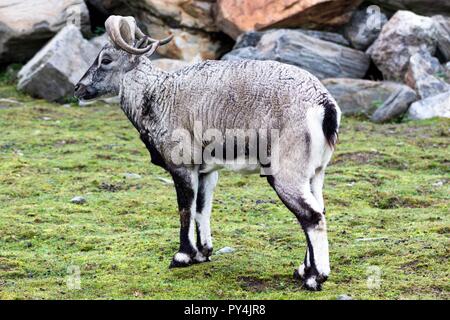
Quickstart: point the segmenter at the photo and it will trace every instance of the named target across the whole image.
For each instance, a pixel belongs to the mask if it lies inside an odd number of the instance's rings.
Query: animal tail
[[[322,125],[322,129],[327,142],[330,147],[334,148],[338,141],[338,133],[341,113],[340,109],[334,100],[328,97],[323,100],[322,105],[324,109],[324,115]]]

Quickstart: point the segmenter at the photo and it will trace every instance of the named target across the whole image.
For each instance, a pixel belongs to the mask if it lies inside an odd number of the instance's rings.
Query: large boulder
[[[287,0],[283,1],[263,0],[218,0],[216,21],[219,28],[230,36],[235,39],[242,33],[247,31],[287,27],[291,28],[300,27],[314,28],[317,27],[327,27],[345,24],[349,20],[352,11],[363,1],[359,0]]]
[[[90,33],[89,15],[88,10],[83,0],[2,0],[0,7],[0,65],[4,65],[17,62],[25,62],[29,59],[51,38],[68,23],[73,23],[79,26],[84,33]]]
[[[369,6],[355,11],[349,23],[344,28],[344,34],[351,43],[353,47],[359,50],[366,50],[377,38],[384,24],[388,21],[386,15],[381,11],[379,7],[373,6]]]
[[[254,59],[259,60],[273,60],[298,66],[307,70],[320,79],[334,77],[362,78],[368,69],[370,60],[368,56],[362,52],[330,42],[321,40],[307,35],[301,31],[286,29],[278,29],[265,32],[259,39],[254,47],[242,47],[232,51],[221,59],[228,60]]]
[[[224,53],[227,48],[223,42],[214,23],[212,13],[213,1],[197,1],[190,0],[186,1],[174,0],[167,1],[159,0],[139,0],[137,1],[123,0],[128,4],[143,30],[154,38],[164,38],[170,33],[174,34],[174,39],[167,45],[161,47],[158,51],[161,55],[171,58],[184,60],[190,62],[209,59],[217,59]]]
[[[393,80],[402,81],[407,71],[410,58],[412,55],[422,49],[426,50],[432,54],[435,53],[437,42],[435,26],[431,18],[419,16],[409,11],[398,11],[384,26],[378,38],[368,50],[367,53],[370,54],[375,64],[383,74],[386,80]]]
[[[214,22],[213,12],[214,0],[123,0],[133,11],[137,15],[142,15],[147,16],[147,20],[155,19],[166,22],[166,24],[171,26],[194,29],[199,29],[210,32],[214,32],[218,30]]]
[[[18,85],[18,89],[36,97],[43,98],[49,101],[56,101],[61,102],[67,97],[73,96],[74,85],[78,82],[94,60],[98,52],[98,48],[88,41],[84,39],[78,28],[73,25],[69,25],[64,28],[43,48],[21,69],[18,75],[19,80]]]
[[[299,29],[295,29],[296,31],[304,33],[304,34],[315,38],[345,46],[350,46],[350,42],[346,39],[342,35],[338,33],[330,32],[315,30]],[[263,31],[250,31],[242,34],[237,38],[233,49],[237,49],[247,47],[256,47],[261,39],[261,37],[267,32]]]
[[[450,91],[450,85],[443,80],[446,78],[445,69],[440,64],[437,58],[431,56],[428,51],[420,51],[411,56],[407,72],[405,77],[405,81],[408,85],[416,90],[420,98],[422,99],[442,93],[446,91]]]
[[[437,46],[439,51],[446,60],[450,62],[450,17],[438,16],[434,16],[433,19],[435,24],[437,36]]]
[[[416,102],[412,104],[408,111],[408,117],[412,119],[426,119],[436,117],[441,117],[450,118],[450,91],[448,91]]]
[[[398,83],[386,81],[380,82],[367,80],[338,78],[340,79],[326,79],[321,81],[337,101],[343,113],[347,115],[364,115],[377,122],[387,121],[400,116],[406,111],[411,103],[416,100],[416,94],[412,89],[405,85]]]
[[[450,1],[446,0],[369,0],[373,3],[380,6],[382,8],[390,11],[395,12],[399,10],[408,10],[423,15],[430,15],[441,14],[450,15]]]

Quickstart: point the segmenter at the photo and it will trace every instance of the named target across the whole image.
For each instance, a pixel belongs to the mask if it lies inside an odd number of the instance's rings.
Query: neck
[[[158,105],[159,97],[161,88],[164,86],[164,83],[168,78],[170,74],[152,66],[151,61],[146,57],[144,56],[139,58],[135,67],[130,71],[125,74],[122,80],[119,94],[121,103],[121,108],[139,132],[143,129],[142,121],[144,117],[149,115],[149,113],[159,115]]]

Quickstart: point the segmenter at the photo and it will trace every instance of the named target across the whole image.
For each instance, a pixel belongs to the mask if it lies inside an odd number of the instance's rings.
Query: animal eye
[[[106,58],[104,58],[101,60],[101,64],[106,65],[110,64],[112,61],[113,60]]]

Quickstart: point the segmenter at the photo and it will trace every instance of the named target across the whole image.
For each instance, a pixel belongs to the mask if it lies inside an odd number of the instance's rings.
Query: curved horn
[[[136,22],[133,17],[110,16],[106,21],[105,24],[106,31],[110,38],[113,43],[120,48],[129,53],[139,55],[144,54],[150,51],[154,52],[160,44],[159,42],[154,42],[158,46],[150,45],[143,48],[137,48],[133,46],[135,41],[135,37],[137,30]],[[138,35],[142,33],[139,29]]]

